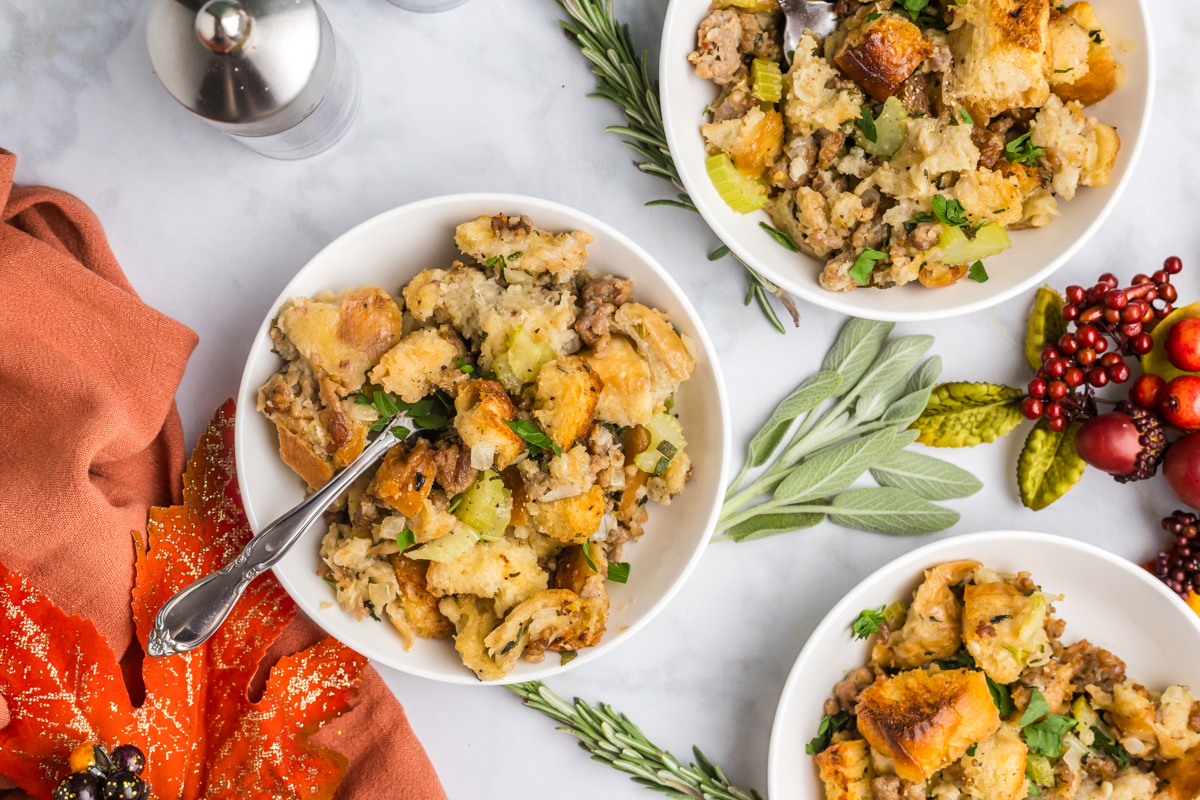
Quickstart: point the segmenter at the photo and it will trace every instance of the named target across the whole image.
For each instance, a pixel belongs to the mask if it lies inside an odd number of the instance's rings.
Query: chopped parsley
[[[952,199],[940,194],[931,198],[931,206],[933,214],[938,221],[945,225],[952,227],[971,227],[965,211],[961,203],[957,199]]]
[[[1112,756],[1120,769],[1127,769],[1130,764],[1129,754],[1122,745],[1108,736],[1104,731],[1097,726],[1092,726],[1091,730],[1094,735],[1094,747]]]
[[[1039,720],[1050,712],[1050,707],[1041,691],[1037,688],[1033,688],[1030,700],[1026,709],[1020,718],[1018,725],[1023,728]]]
[[[1065,69],[1055,69],[1053,73],[1058,74],[1066,73],[1074,70],[1072,69],[1074,68],[1067,68]]]
[[[817,734],[806,746],[806,754],[815,755],[822,752],[830,746],[833,735],[846,727],[850,719],[849,713],[845,711],[840,711],[836,714],[824,716],[819,725]]]
[[[950,126],[956,126],[961,124],[974,125],[974,120],[965,108],[963,108],[957,113],[959,114],[953,116],[950,122]]]
[[[517,259],[522,255],[523,251],[516,251],[507,256],[507,260],[511,262]]]
[[[1045,151],[1032,143],[1030,139],[1030,135],[1028,131],[1007,144],[1005,148],[1006,157],[1009,162],[1015,164],[1033,164],[1045,155]]]
[[[410,529],[407,528],[397,535],[397,543],[402,553],[415,544],[415,533]]]
[[[511,641],[507,643],[501,651],[501,655],[506,655],[515,648],[525,634],[528,628],[528,624],[522,624],[519,628],[516,637]]]
[[[589,566],[594,573],[599,573],[599,569],[591,553],[591,543],[590,539],[584,541],[582,548],[585,558]]]
[[[1018,722],[1028,749],[1035,753],[1052,758],[1060,758],[1062,754],[1062,737],[1079,723],[1076,719],[1069,717],[1050,713],[1050,706],[1039,689],[1033,688],[1028,706]]]
[[[564,665],[575,659],[579,654],[575,651],[564,650],[560,652],[560,665]]]
[[[978,743],[973,743],[966,751],[966,755],[970,757],[974,757],[977,751]]]
[[[976,260],[970,267],[967,276],[970,280],[981,283],[987,282],[989,278],[988,274],[981,260]]]
[[[866,638],[879,631],[886,621],[886,606],[878,609],[863,609],[851,626],[853,638],[857,640]]]
[[[792,252],[798,252],[798,249],[791,239],[787,235],[768,224],[760,221],[759,225],[774,239],[781,245]]]
[[[1089,38],[1093,43],[1100,44],[1103,42],[1102,31],[1098,29],[1088,31]]]
[[[888,254],[867,247],[856,259],[847,274],[860,284],[864,286],[868,285],[871,273],[877,261],[888,258]]]
[[[453,400],[443,392],[439,390],[415,403],[406,403],[390,392],[382,390],[375,390],[369,394],[365,391],[355,397],[355,404],[373,407],[381,417],[371,426],[371,430],[379,431],[389,426],[393,417],[401,413],[407,414],[417,427],[424,429],[438,429],[446,427],[454,414]],[[407,428],[396,426],[405,433],[401,436],[397,429],[392,429],[399,439],[408,436]]]
[[[323,576],[323,580],[329,584],[335,586],[337,585],[334,579],[328,575]]]
[[[497,255],[487,259],[484,263],[487,266],[495,267],[501,265],[504,260],[503,256]]]
[[[882,14],[877,12],[873,12],[868,14],[865,21],[870,22],[882,18]]]
[[[552,450],[556,456],[561,456],[561,449],[551,438],[547,436],[534,424],[526,420],[505,421],[509,428],[528,443],[531,454],[537,456],[541,450],[548,449]]]
[[[465,496],[467,492],[463,492],[455,497],[448,508],[448,513],[453,513],[461,503]]]
[[[608,565],[607,578],[613,582],[623,584],[627,583],[630,570],[630,564],[626,562],[613,562]]]
[[[987,681],[989,692],[996,707],[999,713],[1002,718],[1007,717],[1015,711],[1015,705],[1012,700],[1008,688],[1004,685],[997,683],[989,676],[985,676]]]
[[[475,366],[461,358],[456,358],[456,365],[460,371],[466,374],[472,374],[475,370]]]
[[[876,128],[875,119],[867,105],[863,104],[861,108],[861,113],[859,118],[856,122],[857,127],[865,138],[871,142],[877,142],[878,133]]]

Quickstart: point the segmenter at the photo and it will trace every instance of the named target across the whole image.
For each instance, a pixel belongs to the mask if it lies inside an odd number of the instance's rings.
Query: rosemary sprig
[[[577,698],[571,706],[538,681],[507,686],[521,698],[523,703],[564,725],[559,729],[578,737],[580,746],[591,754],[592,758],[631,775],[633,781],[649,789],[683,800],[762,800],[761,795],[753,789],[746,791],[733,787],[721,768],[711,763],[696,746],[692,749],[697,761],[685,767],[671,754],[657,747],[623,714],[617,714],[607,703],[594,708]]]
[[[639,170],[671,182],[679,191],[674,199],[661,199],[648,202],[648,206],[669,206],[696,212],[696,207],[685,191],[667,144],[662,119],[657,82],[649,77],[647,52],[636,57],[627,23],[622,25],[615,17],[612,0],[556,0],[572,20],[559,21],[569,38],[594,65],[592,71],[598,77],[596,91],[588,96],[607,100],[621,107],[626,118],[626,126],[607,126],[605,130],[623,137],[623,142],[646,160],[635,163]],[[791,316],[795,325],[799,325],[799,313],[789,294],[735,257],[746,269],[751,283],[746,304],[755,299],[772,325],[782,334],[786,330],[771,306],[768,295],[777,297]]]

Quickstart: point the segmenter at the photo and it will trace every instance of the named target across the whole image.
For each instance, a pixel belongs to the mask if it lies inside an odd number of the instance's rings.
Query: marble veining
[[[18,154],[17,181],[52,185],[78,194],[98,213],[130,281],[150,304],[194,328],[202,338],[178,394],[184,425],[193,445],[217,406],[235,391],[251,338],[279,289],[301,265],[331,239],[374,214],[429,195],[477,190],[522,192],[567,203],[611,223],[643,245],[671,271],[700,310],[720,353],[732,404],[735,443],[740,447],[780,398],[816,367],[844,318],[801,303],[802,326],[782,338],[741,301],[746,283],[733,261],[706,261],[717,241],[695,214],[642,204],[671,194],[667,185],[632,168],[633,154],[602,128],[622,121],[615,107],[586,97],[594,84],[586,63],[558,27],[559,8],[549,0],[474,0],[448,13],[426,16],[405,12],[382,0],[326,0],[326,13],[355,52],[365,77],[357,124],[333,150],[304,162],[275,162],[251,153],[186,113],[160,88],[145,49],[146,3],[135,0],[4,0],[0,5],[0,145]],[[696,743],[740,785],[765,789],[767,742],[779,690],[804,639],[841,595],[872,570],[925,541],[872,535],[824,526],[745,545],[715,544],[674,602],[638,636],[606,658],[551,682],[559,694],[606,701],[631,714],[653,740],[686,759]],[[1186,262],[1178,283],[1182,298],[1200,299],[1200,233],[1190,222],[1198,198],[1200,85],[1193,78],[1200,23],[1192,0],[1153,0],[1159,76],[1154,122],[1137,173],[1105,227],[1053,281],[1058,287],[1112,270],[1125,279],[1176,253]],[[569,738],[502,688],[446,686],[384,670],[452,797],[528,797],[631,798],[647,796],[627,778],[587,759]],[[1086,539],[1133,559],[1146,559],[1163,539],[1156,522],[1177,504],[1158,480],[1124,487],[1092,471],[1065,499],[1037,515],[1020,506],[1013,476],[1022,434],[973,450],[938,453],[974,471],[987,485],[977,497],[949,503],[963,513],[955,534],[1005,527],[1048,531]],[[1028,295],[967,319],[897,326],[897,331],[934,333],[947,378],[1023,384],[1029,376],[1019,349]],[[616,3],[654,64],[665,0]],[[521,767],[536,762],[537,781]]]

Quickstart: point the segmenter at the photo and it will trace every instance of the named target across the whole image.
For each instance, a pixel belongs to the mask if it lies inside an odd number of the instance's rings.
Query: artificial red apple
[[[1193,508],[1200,509],[1200,433],[1192,433],[1181,438],[1171,445],[1167,452],[1163,468],[1163,473],[1170,487],[1181,501]]]
[[[1200,376],[1182,375],[1171,380],[1163,392],[1160,407],[1161,414],[1168,423],[1184,431],[1193,431],[1200,430]]]
[[[1171,364],[1178,369],[1185,372],[1195,372],[1200,371],[1200,319],[1194,318],[1181,319],[1170,329],[1165,340],[1165,348],[1167,357]]]

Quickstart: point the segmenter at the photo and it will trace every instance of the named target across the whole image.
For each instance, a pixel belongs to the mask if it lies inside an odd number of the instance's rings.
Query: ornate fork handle
[[[233,561],[187,586],[165,603],[158,613],[147,643],[148,655],[159,657],[186,652],[201,645],[217,631],[253,579],[274,565],[300,537],[346,489],[349,485],[399,441],[390,430],[404,419],[398,415],[359,456],[327,484],[253,537]]]

